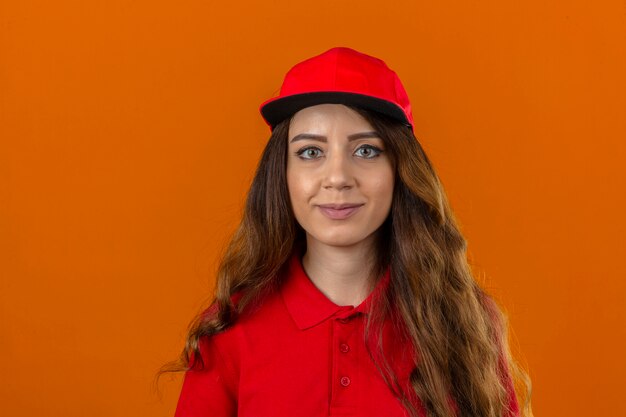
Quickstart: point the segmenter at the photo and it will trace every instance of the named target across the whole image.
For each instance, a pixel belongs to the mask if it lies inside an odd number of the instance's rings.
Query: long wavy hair
[[[508,342],[508,322],[501,308],[476,282],[466,256],[466,245],[435,169],[411,129],[378,113],[348,106],[363,116],[381,136],[395,170],[395,182],[391,211],[378,233],[375,271],[381,272],[390,267],[391,278],[387,291],[368,316],[365,337],[373,333],[377,342],[370,353],[384,379],[412,416],[418,416],[416,395],[430,417],[500,417],[508,415],[509,393],[506,386],[506,375],[512,375],[515,381],[515,394],[524,417],[532,417],[530,398],[531,388],[529,376],[512,356]],[[185,345],[178,360],[166,364],[158,371],[157,378],[166,372],[178,372],[190,369],[190,363],[201,363],[198,340],[220,332],[234,324],[241,313],[259,302],[267,294],[281,286],[281,272],[296,246],[305,244],[305,233],[296,221],[290,203],[286,177],[289,118],[275,126],[264,150],[248,193],[241,221],[226,248],[217,270],[216,293],[211,305],[196,316],[189,327]],[[402,392],[396,376],[383,351],[381,323],[388,314],[412,344],[415,365],[410,375],[409,396]]]

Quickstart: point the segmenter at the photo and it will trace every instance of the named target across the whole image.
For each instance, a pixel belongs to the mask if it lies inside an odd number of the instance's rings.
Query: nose
[[[350,162],[344,154],[340,151],[336,151],[326,157],[326,161],[323,180],[323,188],[330,189],[334,188],[338,190],[349,189],[354,186],[355,181],[350,164]]]

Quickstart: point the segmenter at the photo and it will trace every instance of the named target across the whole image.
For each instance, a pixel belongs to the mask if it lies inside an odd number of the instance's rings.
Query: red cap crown
[[[264,119],[272,130],[279,122],[308,106],[325,103],[347,104],[379,112],[394,118],[408,126],[413,127],[413,120],[408,96],[398,76],[382,60],[346,47],[335,47],[295,65],[286,73],[279,95],[262,103],[259,109]]]

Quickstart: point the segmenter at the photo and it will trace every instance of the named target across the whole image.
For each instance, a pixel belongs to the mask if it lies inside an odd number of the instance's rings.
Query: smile
[[[334,220],[341,220],[345,219],[349,217],[356,212],[362,207],[362,204],[358,205],[322,205],[318,206],[321,212],[327,217]]]

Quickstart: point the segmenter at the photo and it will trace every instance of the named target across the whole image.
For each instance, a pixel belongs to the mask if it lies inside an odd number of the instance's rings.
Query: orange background
[[[384,59],[401,77],[411,97],[418,136],[436,165],[469,243],[469,255],[486,286],[509,311],[514,340],[533,377],[533,403],[536,416],[624,416],[622,401],[626,368],[626,220],[625,154],[626,124],[626,3],[622,1],[408,1],[318,0],[314,2],[109,1],[12,1],[0,2],[0,415],[64,417],[172,416],[182,378],[163,378],[160,397],[151,390],[152,377],[161,364],[179,355],[188,322],[210,294],[217,253],[236,224],[249,182],[269,132],[256,110],[261,102],[276,93],[285,72],[295,63],[337,45],[349,46]]]

